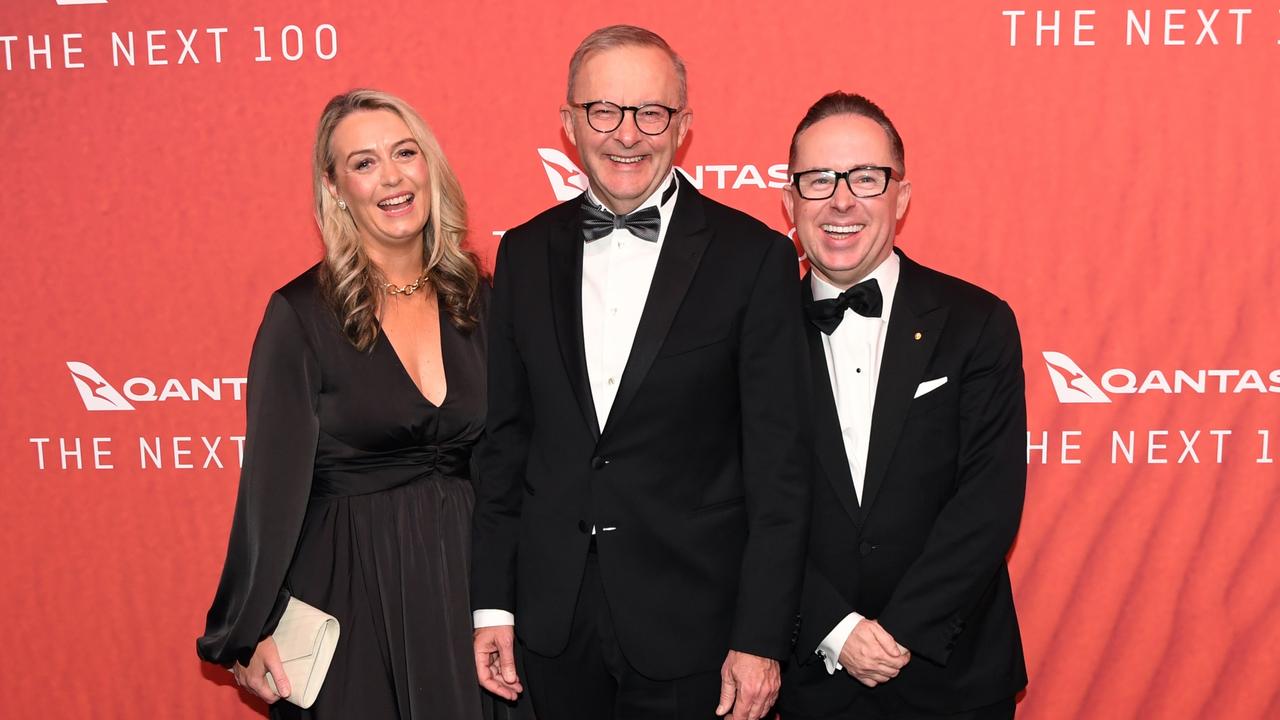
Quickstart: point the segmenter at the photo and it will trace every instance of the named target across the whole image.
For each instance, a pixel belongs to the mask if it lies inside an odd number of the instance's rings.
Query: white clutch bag
[[[295,598],[291,597],[272,637],[276,645],[284,671],[291,684],[291,693],[287,701],[302,708],[309,708],[315,701],[329,668],[338,642],[340,626],[336,618]],[[273,691],[277,689],[271,675],[267,672],[266,679]]]

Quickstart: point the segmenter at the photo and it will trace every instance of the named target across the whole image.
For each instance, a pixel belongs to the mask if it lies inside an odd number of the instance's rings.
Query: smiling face
[[[570,104],[562,107],[561,112],[565,133],[578,149],[582,166],[590,181],[592,191],[609,209],[619,214],[631,212],[655,191],[670,171],[677,148],[682,144],[692,117],[687,111],[674,115],[666,131],[656,136],[646,135],[638,129],[632,112],[626,112],[622,124],[612,132],[602,133],[591,128],[581,107]],[[575,78],[573,103],[608,101],[621,106],[638,106],[657,104],[675,108],[680,107],[679,81],[672,59],[660,48],[640,45],[625,45],[596,52],[587,58]]]
[[[871,198],[855,198],[843,181],[839,183],[834,196],[824,200],[808,200],[800,197],[793,185],[784,191],[784,203],[813,270],[832,285],[845,290],[860,281],[886,259],[892,250],[897,221],[904,217],[912,190],[908,180],[891,180],[885,193]],[[842,171],[861,166],[889,166],[902,173],[901,163],[894,161],[890,140],[884,129],[872,119],[858,115],[842,114],[828,117],[809,126],[797,138],[793,173],[819,169]]]
[[[423,230],[430,216],[430,172],[422,152],[404,121],[390,110],[363,110],[352,113],[339,122],[332,135],[330,149],[334,162],[331,176],[325,178],[325,186],[331,194],[345,203],[363,242],[391,248],[422,241]]]

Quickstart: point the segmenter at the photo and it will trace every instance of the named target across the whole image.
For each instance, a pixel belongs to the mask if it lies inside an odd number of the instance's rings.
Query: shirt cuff
[[[480,609],[473,611],[473,628],[478,628],[508,625],[514,626],[515,622],[514,614],[506,610],[494,609]]]
[[[846,641],[859,622],[865,617],[856,612],[851,612],[821,641],[816,652],[822,659],[829,674],[833,674],[838,670],[844,669],[839,660],[840,655]]]

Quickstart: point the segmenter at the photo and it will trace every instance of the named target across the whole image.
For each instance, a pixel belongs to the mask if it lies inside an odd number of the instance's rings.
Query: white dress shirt
[[[636,210],[658,205],[660,226],[657,242],[641,240],[626,229],[614,229],[609,235],[583,245],[582,288],[582,314],[584,351],[590,388],[599,426],[605,427],[627,362],[653,277],[661,248],[677,201],[678,189],[664,203],[660,203],[664,193],[676,181],[673,169],[665,181]],[[473,626],[477,628],[501,625],[514,625],[514,615],[504,609],[478,609],[473,612]],[[599,207],[607,209],[588,188],[585,199]]]
[[[896,253],[892,253],[863,280],[876,279],[883,298],[881,318],[868,318],[846,309],[842,322],[831,335],[823,335],[822,340],[845,451],[856,496],[862,502],[873,410],[886,333],[900,271],[900,261]],[[848,637],[864,617],[854,611],[844,618],[821,642],[817,651],[830,673],[843,668],[839,661],[839,655]],[[843,291],[826,282],[815,272],[810,276],[814,300],[834,299]]]
[[[582,318],[585,362],[599,427],[605,427],[629,355],[645,304],[660,252],[677,199],[673,196],[659,207],[661,222],[657,242],[642,241],[626,229],[614,229],[608,236],[584,245],[582,271]],[[664,192],[674,180],[674,169],[656,191],[639,206],[637,210],[658,205]],[[588,200],[604,208],[592,192],[587,190]]]

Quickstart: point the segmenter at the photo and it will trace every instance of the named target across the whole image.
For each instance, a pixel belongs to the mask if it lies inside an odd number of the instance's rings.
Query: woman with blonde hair
[[[323,260],[272,295],[253,349],[249,371],[244,462],[225,567],[197,649],[202,659],[233,667],[237,683],[272,705],[272,717],[347,718],[479,718],[483,705],[473,671],[468,583],[471,509],[470,455],[482,429],[486,403],[484,317],[488,291],[474,256],[464,249],[465,205],[459,184],[430,130],[407,102],[374,90],[353,90],[330,100],[319,122],[313,165],[315,207],[326,252]],[[277,701],[292,691],[271,635],[291,596],[338,618],[341,638],[319,695],[309,711]]]

